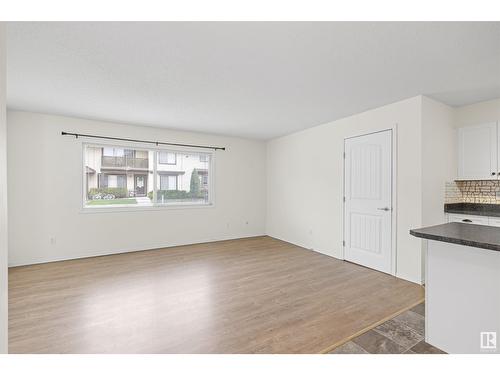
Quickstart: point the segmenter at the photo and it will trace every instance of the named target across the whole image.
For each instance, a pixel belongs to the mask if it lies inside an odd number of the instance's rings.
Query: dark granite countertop
[[[500,251],[500,227],[496,227],[481,225],[459,223],[457,222],[450,223],[444,224],[418,229],[414,229],[410,230],[410,234],[420,238],[456,244],[475,247],[489,250]]]
[[[500,204],[492,204],[470,203],[453,203],[449,204],[444,204],[444,211],[447,213],[463,214],[468,215],[489,216],[500,217]]]

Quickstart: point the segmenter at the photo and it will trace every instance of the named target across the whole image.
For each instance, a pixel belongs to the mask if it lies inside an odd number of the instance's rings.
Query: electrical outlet
[[[56,243],[56,238],[55,237],[51,237],[50,239],[50,243],[51,245],[55,245]]]

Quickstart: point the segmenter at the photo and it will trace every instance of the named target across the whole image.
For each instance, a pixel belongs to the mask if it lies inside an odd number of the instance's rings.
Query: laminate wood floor
[[[330,351],[334,347],[423,301],[423,288],[415,284],[372,270],[310,251],[269,237],[250,238],[19,267],[9,269],[9,352],[14,353],[317,353]]]

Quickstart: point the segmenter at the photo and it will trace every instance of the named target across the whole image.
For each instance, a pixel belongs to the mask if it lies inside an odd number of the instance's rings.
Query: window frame
[[[81,185],[80,204],[82,213],[118,212],[137,211],[171,210],[180,209],[193,209],[214,208],[215,206],[215,150],[202,150],[194,148],[177,146],[164,146],[160,145],[147,147],[139,145],[135,143],[123,141],[124,142],[102,140],[100,143],[94,142],[81,142],[81,168],[80,172],[81,178]],[[147,175],[151,170],[153,174],[153,199],[150,206],[120,205],[116,205],[90,206],[86,205],[87,197],[86,154],[86,147],[102,147],[131,148],[137,150],[152,152],[152,158],[153,168],[148,168]],[[209,174],[213,174],[209,180],[209,184],[208,188],[209,194],[207,203],[191,203],[187,202],[165,203],[156,203],[156,194],[159,175],[157,169],[159,162],[158,151],[170,152],[175,154],[179,153],[200,155],[205,154],[209,157],[208,166]]]

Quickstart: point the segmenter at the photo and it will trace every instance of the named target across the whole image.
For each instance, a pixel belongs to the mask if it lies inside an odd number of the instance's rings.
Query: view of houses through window
[[[210,169],[211,155],[207,153],[200,153],[173,151],[156,151],[145,149],[136,149],[128,147],[85,145],[84,155],[85,159],[84,175],[85,185],[85,207],[120,207],[186,204],[191,205],[201,204],[205,205],[210,203],[210,185],[211,173]]]

